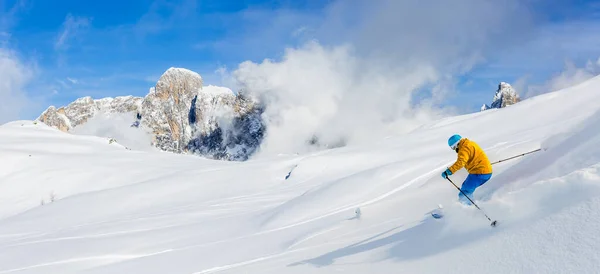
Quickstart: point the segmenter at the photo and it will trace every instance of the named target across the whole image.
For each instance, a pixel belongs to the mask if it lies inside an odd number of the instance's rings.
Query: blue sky
[[[337,4],[332,0],[241,0],[237,1],[217,0],[132,0],[128,1],[30,0],[0,0],[0,45],[13,50],[22,62],[34,68],[35,75],[25,89],[28,96],[37,98],[44,103],[60,106],[82,96],[100,97],[126,95],[144,96],[164,71],[170,67],[183,67],[199,72],[204,78],[206,84],[222,84],[217,69],[224,67],[232,71],[240,63],[247,60],[259,62],[265,58],[280,58],[287,47],[296,46],[310,39],[318,39],[326,44],[343,43],[348,31],[355,22],[352,18],[361,16],[363,6],[357,5],[355,10],[344,9],[346,19],[331,23],[331,6]],[[497,48],[463,73],[454,76],[456,94],[447,101],[463,111],[474,111],[483,103],[489,103],[499,81],[507,81],[520,88],[523,94],[534,86],[544,86],[565,71],[565,62],[572,62],[571,70],[581,69],[593,74],[597,68],[586,63],[596,62],[600,56],[600,1],[543,1],[527,0],[531,17],[526,31],[517,30],[510,44]],[[30,113],[24,114],[28,119],[45,109],[46,105],[40,105]],[[326,23],[332,26],[328,32],[321,32],[318,28]],[[400,35],[390,31],[389,36]]]
[[[263,24],[260,19],[240,14],[252,9],[263,10],[284,9],[305,10],[318,9],[320,1],[310,1],[300,4],[291,4],[295,1],[155,1],[151,0],[115,1],[78,1],[74,0],[54,1],[28,1],[4,1],[5,14],[12,11],[10,26],[5,26],[5,32],[10,33],[9,43],[25,58],[37,62],[43,72],[37,84],[48,92],[57,91],[55,102],[60,103],[67,102],[78,96],[112,96],[126,94],[143,95],[169,66],[186,67],[208,76],[221,66],[235,64],[246,59],[254,60],[268,56],[271,52],[266,49],[253,48],[251,52],[238,51],[239,47],[232,44],[237,37],[244,39],[245,32],[252,31],[251,27],[243,26],[249,22]],[[283,36],[272,42],[280,44],[285,43],[287,38]],[[216,46],[219,42],[225,48],[230,46],[231,50],[222,50]]]

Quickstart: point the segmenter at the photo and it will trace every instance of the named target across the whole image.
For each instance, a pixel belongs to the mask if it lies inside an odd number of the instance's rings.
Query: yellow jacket
[[[485,153],[478,144],[470,140],[464,138],[459,141],[458,148],[458,152],[457,161],[448,169],[454,174],[459,170],[464,167],[465,167],[470,174],[487,174],[492,173],[492,167],[490,162]]]

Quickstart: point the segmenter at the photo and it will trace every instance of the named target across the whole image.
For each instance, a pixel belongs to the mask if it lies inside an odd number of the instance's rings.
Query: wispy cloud
[[[32,101],[26,96],[25,87],[31,80],[34,75],[34,70],[22,62],[18,57],[15,52],[4,48],[0,48],[0,124],[12,120],[17,119],[26,113],[28,108],[31,107]]]
[[[294,46],[315,38],[320,40],[325,37],[318,35],[316,29],[321,27],[324,19],[321,11],[294,10],[288,9],[265,9],[252,8],[232,13],[213,15],[215,24],[221,25],[224,30],[224,34],[209,40],[201,40],[192,45],[192,49],[206,51],[225,59],[234,59],[238,60],[242,58],[253,60],[281,56],[286,46]]]
[[[486,64],[469,74],[469,78],[484,82],[490,86],[502,81],[514,82],[515,89],[525,98],[556,90],[571,85],[576,84],[593,76],[598,72],[598,66],[594,65],[600,53],[600,37],[596,34],[600,32],[600,21],[587,19],[540,25],[526,38],[513,45],[498,49],[494,54],[488,57]]]
[[[18,19],[18,14],[24,10],[28,7],[28,0],[18,0],[11,6],[4,6],[6,5],[4,1],[0,2],[1,3],[0,8],[0,32],[6,32],[10,29],[17,23]]]
[[[184,0],[178,3],[166,0],[154,0],[148,10],[136,23],[133,27],[134,32],[137,36],[142,37],[149,34],[155,34],[176,27],[178,22],[181,22],[191,18],[196,12],[198,5],[198,0]]]
[[[7,32],[1,31],[0,32],[0,47],[7,47],[8,44],[11,37],[11,34]]]
[[[576,64],[569,60],[565,61],[564,69],[559,73],[554,74],[551,78],[541,85],[529,85],[526,90],[525,97],[530,97],[545,93],[551,92],[577,85],[586,81],[600,74],[600,57],[596,60],[588,60],[583,67],[578,67]]]
[[[292,36],[294,37],[298,37],[307,32],[308,30],[309,29],[305,26],[302,26],[298,28],[292,32]]]
[[[73,84],[78,84],[79,82],[78,80],[70,77],[67,77],[66,79]]]
[[[68,14],[63,22],[62,27],[59,33],[56,38],[54,46],[55,50],[65,50],[69,48],[70,44],[69,45],[70,40],[76,39],[78,35],[90,25],[91,19],[86,17],[80,17],[71,15],[73,14]]]

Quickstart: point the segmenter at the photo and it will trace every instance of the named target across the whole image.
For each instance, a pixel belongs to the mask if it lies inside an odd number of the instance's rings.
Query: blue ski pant
[[[491,173],[487,174],[469,174],[465,181],[463,183],[461,187],[462,192],[464,192],[469,198],[473,199],[472,193],[479,187],[484,184],[491,179],[492,175]],[[471,202],[459,191],[458,197],[460,202],[467,205],[471,205]]]

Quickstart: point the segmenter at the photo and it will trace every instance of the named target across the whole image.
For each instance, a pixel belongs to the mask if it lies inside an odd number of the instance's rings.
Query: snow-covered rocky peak
[[[151,129],[155,137],[154,144],[164,151],[182,152],[191,138],[190,120],[188,118],[194,99],[198,95],[203,83],[202,77],[198,74],[189,70],[180,68],[169,68],[159,79],[155,87],[151,88],[150,91],[143,101],[140,113],[141,117],[141,123]]]
[[[56,108],[55,106],[51,106],[41,114],[38,120],[44,123],[55,127],[65,132],[69,131],[75,127],[84,123],[92,117],[101,112],[108,113],[126,113],[130,112],[134,114],[137,113],[141,106],[142,98],[130,96],[124,96],[113,98],[109,97],[95,100],[90,97],[83,97],[76,100],[65,107]]]
[[[261,117],[262,109],[255,101],[240,94],[236,94],[228,88],[213,86],[203,87],[203,79],[198,73],[182,68],[169,68],[160,78],[155,86],[151,88],[146,97],[127,96],[94,100],[90,97],[79,98],[67,106],[58,109],[52,105],[37,120],[66,132],[83,123],[98,113],[131,113],[131,125],[152,134],[152,145],[164,151],[179,153],[197,153],[211,158],[233,160],[245,160],[257,149],[261,142],[264,132],[264,125]]]
[[[481,112],[482,111],[492,108],[502,108],[518,103],[520,100],[519,96],[515,89],[508,83],[502,81],[498,86],[498,88],[495,93],[493,100],[490,106],[484,104],[481,108]]]

